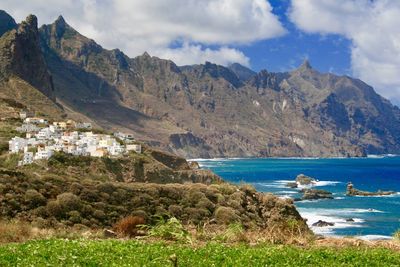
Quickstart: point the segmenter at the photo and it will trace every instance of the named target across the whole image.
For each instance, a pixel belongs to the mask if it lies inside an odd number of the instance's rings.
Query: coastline
[[[400,226],[400,222],[395,218],[397,213],[395,210],[400,203],[399,199],[400,191],[395,179],[397,172],[392,175],[390,169],[383,177],[380,171],[381,166],[385,167],[387,162],[396,162],[400,160],[400,155],[388,154],[383,155],[370,155],[360,158],[296,158],[226,158],[204,159],[191,159],[191,161],[198,161],[200,167],[212,170],[219,175],[226,181],[234,183],[248,183],[256,187],[259,192],[270,192],[283,198],[296,198],[299,194],[299,190],[286,187],[287,183],[294,181],[295,175],[302,173],[309,173],[318,180],[315,186],[333,192],[333,200],[311,200],[295,202],[295,206],[303,218],[307,219],[309,227],[318,235],[341,238],[348,236],[364,240],[381,240],[392,239],[392,235]],[[396,194],[388,196],[357,196],[349,197],[345,195],[346,183],[353,180],[364,189],[374,191],[381,189],[396,191]],[[313,227],[312,224],[320,220],[336,224],[330,227]],[[366,176],[364,169],[370,167],[371,163],[376,167],[370,176]],[[355,168],[339,172],[337,168],[348,167],[355,164]],[[374,229],[387,226],[389,223],[392,230],[383,231]],[[365,176],[369,179],[366,185],[364,181]],[[389,183],[382,183],[383,179],[387,179]],[[327,167],[322,170],[317,169],[322,166]],[[354,222],[346,222],[350,217]],[[362,165],[357,167],[358,163]]]

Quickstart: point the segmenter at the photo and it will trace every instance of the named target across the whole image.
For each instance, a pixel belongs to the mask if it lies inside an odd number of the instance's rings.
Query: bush
[[[31,208],[35,208],[46,204],[46,199],[42,194],[37,191],[33,189],[30,189],[26,191],[24,198],[26,203],[28,203],[29,207]]]
[[[238,221],[240,220],[239,216],[235,213],[235,210],[229,207],[224,207],[222,206],[217,208],[214,215],[217,222],[217,223],[222,224],[227,224],[227,225]]]
[[[63,210],[65,211],[80,210],[81,206],[81,202],[80,198],[72,193],[68,192],[67,193],[63,193],[57,196],[57,200]]]
[[[137,236],[141,225],[144,225],[145,221],[143,217],[137,216],[130,216],[123,218],[116,223],[113,227],[114,231],[123,236],[132,237]]]
[[[184,227],[179,220],[174,217],[173,217],[166,221],[162,218],[160,220],[156,225],[149,230],[149,236],[158,237],[167,240],[179,241],[184,242],[190,242],[191,244],[191,239],[188,232]]]

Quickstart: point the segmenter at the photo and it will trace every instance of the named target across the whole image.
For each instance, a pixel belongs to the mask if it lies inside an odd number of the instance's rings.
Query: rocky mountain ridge
[[[282,73],[274,73],[264,70],[257,73],[237,64],[226,67],[210,63],[179,67],[174,62],[153,57],[147,53],[131,59],[118,49],[110,50],[104,49],[94,41],[81,35],[60,16],[53,24],[41,26],[37,34],[34,28],[30,30],[32,43],[37,43],[36,38],[40,41],[41,51],[26,49],[40,66],[46,66],[49,76],[42,72],[40,83],[31,78],[20,65],[12,73],[36,88],[52,101],[62,105],[62,110],[68,116],[81,116],[106,129],[132,132],[141,140],[165,150],[189,158],[205,157],[302,156],[331,157],[360,156],[370,153],[400,153],[400,110],[375,92],[373,88],[357,79],[316,71],[307,61],[293,71]],[[7,46],[1,45],[0,52],[15,55]],[[0,44],[5,40],[16,29],[12,29],[1,36]],[[44,82],[50,76],[50,82]]]

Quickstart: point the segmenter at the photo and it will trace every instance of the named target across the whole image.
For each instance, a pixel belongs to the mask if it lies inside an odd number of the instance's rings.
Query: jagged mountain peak
[[[63,16],[61,15],[59,15],[57,19],[56,19],[54,23],[57,24],[66,24],[66,22]]]
[[[17,23],[15,21],[8,13],[3,10],[0,10],[0,36],[1,36],[6,32],[17,27]]]
[[[18,32],[28,32],[32,31],[35,32],[35,35],[38,31],[38,21],[36,16],[32,14],[29,14],[24,21],[22,21],[18,28]]]
[[[305,69],[309,70],[313,69],[311,65],[309,60],[307,59],[305,59],[301,65],[300,65],[298,69]]]
[[[143,58],[151,58],[150,54],[146,51],[141,55]]]
[[[255,72],[249,68],[246,67],[238,63],[234,63],[228,66],[228,68],[236,74],[243,83],[251,78],[255,75],[256,75],[256,72]]]
[[[26,19],[18,25],[17,30],[10,34],[1,36],[0,49],[0,58],[2,58],[0,66],[0,74],[6,79],[12,76],[16,76],[38,89],[50,99],[55,100],[53,83],[40,47],[40,39],[37,25],[38,25],[37,17],[34,15],[28,15]]]

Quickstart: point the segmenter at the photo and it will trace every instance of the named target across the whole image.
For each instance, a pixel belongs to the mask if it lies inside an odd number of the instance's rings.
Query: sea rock
[[[316,179],[313,178],[305,175],[303,174],[299,174],[296,178],[296,182],[300,185],[312,185],[316,183]]]
[[[348,218],[347,217],[346,222],[354,222],[354,219],[352,218]]]
[[[312,226],[319,227],[321,227],[334,226],[335,224],[331,222],[328,222],[320,220],[312,224]]]
[[[394,191],[383,191],[379,190],[376,192],[372,192],[359,190],[353,187],[355,186],[350,182],[347,185],[346,195],[351,196],[379,196],[392,195],[397,193]]]
[[[286,187],[293,188],[298,188],[298,186],[297,182],[290,182],[286,184]]]
[[[309,200],[326,199],[333,199],[332,193],[325,190],[317,189],[304,189],[303,191],[302,189],[303,195],[301,199],[302,200]]]

